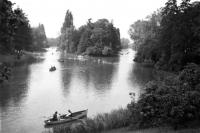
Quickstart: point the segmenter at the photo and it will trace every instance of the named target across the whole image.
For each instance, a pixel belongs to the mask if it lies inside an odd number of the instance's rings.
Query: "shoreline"
[[[20,57],[20,59],[17,59],[17,55],[13,54],[8,54],[4,55],[0,54],[0,65],[3,64],[5,64],[12,67],[17,64],[31,62],[35,61],[39,59],[37,56],[38,56],[38,53],[30,52],[25,51]]]

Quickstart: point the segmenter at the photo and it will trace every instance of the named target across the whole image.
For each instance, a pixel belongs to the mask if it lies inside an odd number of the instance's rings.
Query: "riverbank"
[[[88,118],[84,120],[81,120],[77,123],[75,123],[70,126],[65,127],[64,125],[59,126],[55,128],[54,127],[54,132],[57,133],[83,133],[81,132],[88,133],[199,133],[200,131],[199,122],[196,122],[188,123],[188,127],[186,128],[180,128],[175,130],[173,127],[168,126],[164,127],[146,128],[130,128],[132,127],[130,121],[129,122],[130,112],[126,109],[125,109],[119,108],[121,109],[114,110],[109,113],[98,114],[98,115],[93,118]]]
[[[37,55],[38,57],[38,53],[30,52],[25,51],[20,57],[21,58],[17,58],[17,55],[13,54],[6,54],[4,55],[0,54],[0,64],[6,64],[10,66],[12,66],[16,64],[29,62],[36,61],[38,59]]]
[[[39,58],[37,56],[38,54],[30,52],[26,52],[26,51],[20,54],[21,55],[11,54],[3,54],[5,55],[0,54],[0,82],[1,83],[9,79],[12,74],[11,73],[12,68],[17,65],[29,63],[37,61]]]
[[[145,129],[135,130],[131,130],[128,128],[122,128],[108,131],[104,131],[100,133],[198,133],[200,132],[200,128],[192,129],[188,129],[174,130],[168,127],[162,127],[158,128],[153,128]]]
[[[127,127],[129,126],[129,119],[130,115],[128,110],[126,109],[121,108],[119,109],[114,110],[109,113],[105,113],[99,114],[92,118],[88,118],[82,121],[81,119],[80,122],[76,123],[74,123],[70,126],[59,126],[54,129],[57,133],[82,133],[83,131],[86,133],[95,133],[115,129]]]

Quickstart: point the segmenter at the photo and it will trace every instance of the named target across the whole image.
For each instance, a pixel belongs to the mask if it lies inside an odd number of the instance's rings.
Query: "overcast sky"
[[[139,19],[144,19],[148,15],[154,12],[159,8],[164,6],[167,0],[10,0],[15,3],[18,7],[22,8],[27,15],[30,22],[31,26],[36,26],[40,23],[44,24],[47,36],[48,37],[56,37],[59,35],[61,26],[64,21],[65,14],[68,9],[72,12],[74,19],[74,24],[76,28],[77,28],[86,23],[89,18],[92,18],[92,22],[96,21],[97,19],[106,18],[109,20],[114,22],[114,26],[120,28],[121,37],[129,37],[128,30],[131,24],[135,21]]]

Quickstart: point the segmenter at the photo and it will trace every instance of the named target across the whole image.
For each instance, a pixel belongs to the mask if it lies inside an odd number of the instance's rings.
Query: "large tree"
[[[8,0],[2,0],[0,6],[0,52],[3,53],[8,53],[12,52],[16,49],[20,50],[21,49],[28,49],[31,44],[31,31],[28,19],[22,9],[18,8],[17,9],[13,9],[13,6],[14,4]]]
[[[160,13],[161,15],[160,23],[157,26],[157,21],[159,17],[155,17],[158,15],[152,15],[151,19],[143,21],[138,21],[131,26],[130,31],[131,38],[134,40],[138,47],[138,52],[135,60],[140,62],[151,61],[158,68],[175,71],[181,70],[185,64],[192,62],[199,64],[200,62],[200,21],[199,22],[200,14],[200,2],[195,2],[191,3],[190,0],[184,0],[178,5],[176,0],[169,0],[166,4],[162,9]]]
[[[17,18],[21,20],[21,22],[20,20],[18,24],[17,24],[18,26],[15,32],[13,40],[14,49],[20,50],[25,49],[25,50],[29,50],[32,44],[32,40],[31,27],[30,27],[28,19],[23,12],[22,9],[18,8],[14,10],[14,13],[19,17]]]
[[[39,26],[34,28],[32,28],[32,33],[33,41],[32,50],[41,50],[43,48],[47,47],[48,43],[46,35],[44,26],[43,24],[39,24]]]
[[[74,30],[73,20],[73,16],[71,12],[68,9],[65,16],[65,19],[63,25],[61,29],[60,42],[60,46],[61,44],[62,49],[64,49],[68,52],[74,52],[74,48],[75,49],[73,45],[72,38],[74,37],[72,37]]]

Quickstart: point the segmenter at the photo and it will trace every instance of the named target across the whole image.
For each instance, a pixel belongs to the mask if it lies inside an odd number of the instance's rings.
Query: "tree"
[[[68,52],[74,52],[74,49],[76,48],[74,48],[72,40],[73,36],[74,29],[73,20],[73,16],[72,14],[68,9],[65,16],[65,19],[63,25],[61,29],[60,44],[60,46],[66,50]]]
[[[85,54],[97,56],[107,55],[106,52],[109,55],[113,54],[119,51],[120,47],[121,49],[120,36],[119,29],[115,28],[112,23],[111,23],[106,19],[100,19],[95,22],[92,22],[91,19],[88,19],[88,22],[84,25],[79,28],[80,29],[75,29],[73,25],[73,18],[72,13],[68,10],[65,17],[65,20],[61,29],[60,42],[60,47],[68,52],[74,53],[76,52],[80,54]]]
[[[135,22],[131,27],[129,31],[131,38],[133,39],[138,51],[136,56],[135,61],[144,62],[147,60],[152,62],[156,68],[161,69],[173,71],[178,71],[184,68],[185,64],[193,62],[199,64],[200,62],[200,38],[199,40],[200,32],[199,27],[200,23],[199,19],[200,9],[200,2],[195,2],[191,3],[190,0],[183,0],[178,6],[176,0],[168,0],[168,1],[158,14],[154,14],[150,16],[147,20],[139,21]]]
[[[17,21],[16,21],[17,19],[12,9],[13,3],[7,0],[3,0],[1,3],[0,14],[1,18],[0,20],[1,20],[0,24],[1,22],[0,29],[0,44],[1,42],[0,46],[1,52],[6,52],[11,51],[12,47],[12,44],[14,32],[17,27]]]
[[[138,51],[136,56],[135,61],[141,62],[145,62],[146,60],[152,62],[156,62],[158,59],[159,54],[160,54],[158,50],[157,52],[158,47],[157,47],[159,35],[160,26],[161,18],[160,10],[157,10],[159,11],[153,13],[152,15],[148,16],[146,20],[139,20],[132,24],[129,30],[129,32],[131,39],[133,39],[136,50]]]
[[[33,44],[31,49],[34,50],[41,50],[43,48],[47,47],[48,42],[47,39],[45,32],[45,29],[43,24],[39,24],[39,26],[34,28],[32,28],[32,34],[33,40]]]
[[[8,0],[2,0],[0,6],[1,6],[0,11],[0,52],[3,53],[9,53],[14,52],[15,49],[19,50],[24,49],[29,49],[32,42],[31,29],[29,23],[29,21],[22,9],[18,8],[13,10],[13,7],[12,7],[14,4]]]
[[[14,10],[15,15],[17,16],[20,21],[19,20],[18,26],[15,32],[13,41],[14,47],[14,49],[20,50],[24,49],[29,50],[32,44],[32,34],[31,34],[32,32],[30,27],[29,22],[27,18],[23,12],[22,9],[18,8]]]
[[[121,38],[121,42],[122,48],[128,48],[130,43],[130,40],[126,38]]]

